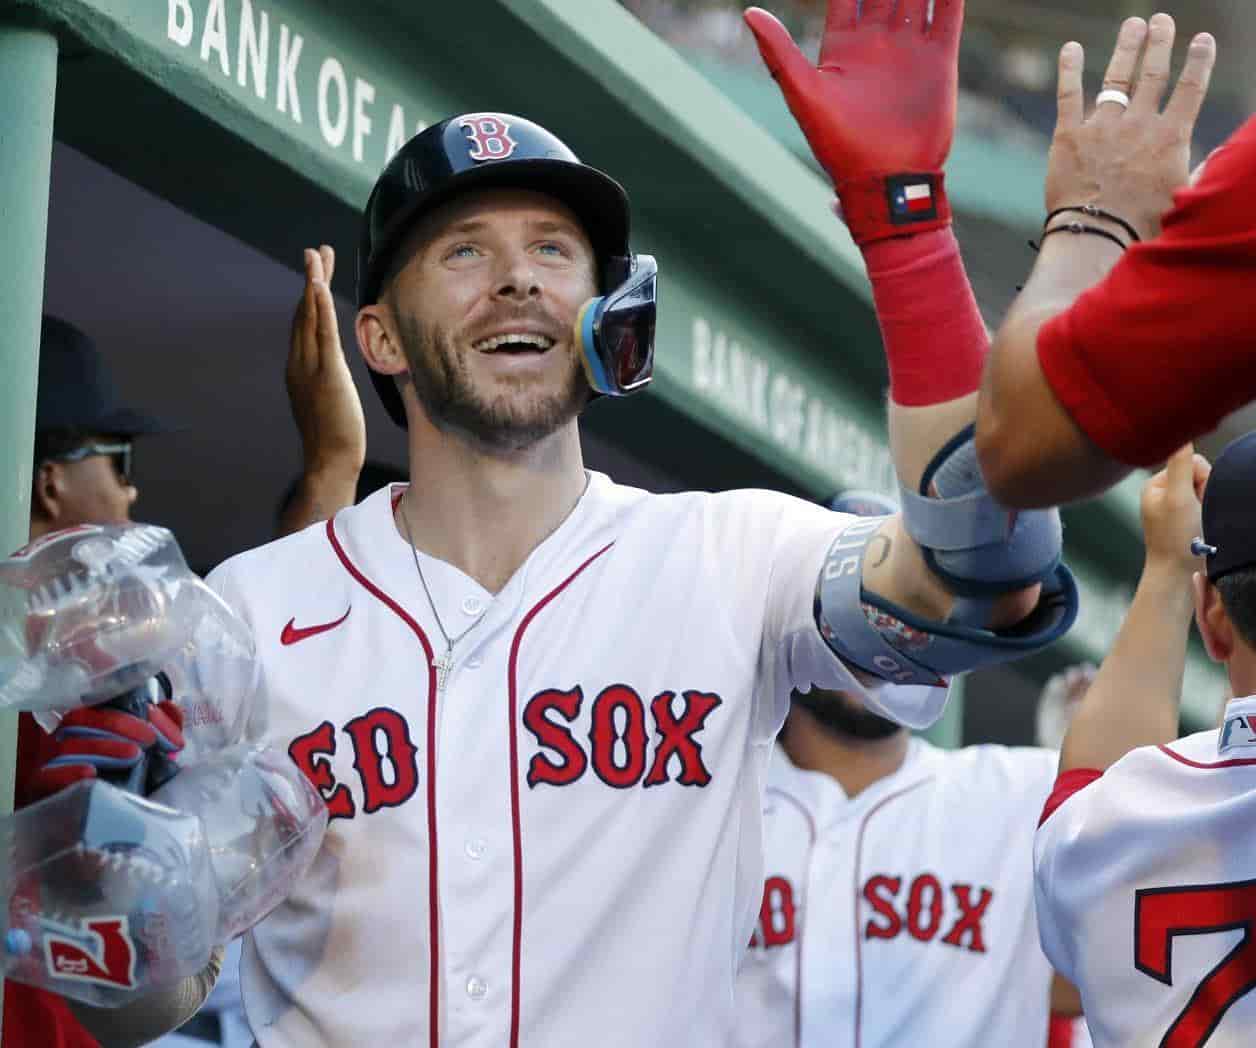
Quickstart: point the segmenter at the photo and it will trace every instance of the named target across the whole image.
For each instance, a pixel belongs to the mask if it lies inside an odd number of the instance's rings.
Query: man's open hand
[[[1108,100],[1086,117],[1083,81],[1084,55],[1081,45],[1070,41],[1061,51],[1059,69],[1058,121],[1049,155],[1046,189],[1046,210],[1093,205],[1115,214],[1131,224],[1145,240],[1159,233],[1163,215],[1172,207],[1172,194],[1187,183],[1190,176],[1191,137],[1207,91],[1216,57],[1216,42],[1210,34],[1198,34],[1189,47],[1187,60],[1167,106],[1160,108],[1169,85],[1175,23],[1168,14],[1155,14],[1149,24],[1139,17],[1124,22],[1104,79],[1104,88],[1125,93],[1131,100],[1128,108]]]
[[[335,263],[334,250],[325,244],[316,251],[308,248],[304,254],[306,284],[293,320],[291,342],[286,371],[286,383],[293,413],[302,441],[306,473],[335,473],[356,478],[366,456],[366,432],[362,406],[341,346],[335,305],[330,286]]]
[[[927,18],[931,0],[863,0],[861,13],[857,0],[830,0],[818,65],[814,67],[794,43],[785,27],[767,11],[751,7],[744,16],[764,59],[819,162],[840,189],[843,182],[869,175],[940,171],[950,149],[955,129],[958,53],[964,10],[963,0],[935,0],[932,22]]]

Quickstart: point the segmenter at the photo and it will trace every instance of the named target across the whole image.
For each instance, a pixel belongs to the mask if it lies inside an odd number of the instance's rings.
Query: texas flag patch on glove
[[[885,181],[890,207],[890,219],[893,224],[899,225],[935,220],[939,217],[933,177],[928,175],[902,175],[890,177]]]

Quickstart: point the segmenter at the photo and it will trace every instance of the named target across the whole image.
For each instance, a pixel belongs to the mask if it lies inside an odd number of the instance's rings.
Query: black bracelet
[[[1134,242],[1141,242],[1141,237],[1131,224],[1118,216],[1094,205],[1084,205],[1059,208],[1048,215],[1044,223],[1044,229],[1053,219],[1061,214],[1074,212],[1097,218],[1101,218],[1119,225],[1128,233]]]
[[[1063,232],[1067,232],[1076,235],[1082,235],[1086,234],[1098,236],[1117,244],[1123,251],[1127,250],[1129,245],[1125,244],[1117,235],[1099,227],[1075,222],[1045,230],[1041,237],[1044,241],[1048,236]]]

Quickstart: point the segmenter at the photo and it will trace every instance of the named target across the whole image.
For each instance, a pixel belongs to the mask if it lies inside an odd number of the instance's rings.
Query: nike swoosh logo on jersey
[[[349,616],[351,609],[351,604],[343,616],[334,621],[307,627],[295,627],[295,618],[289,620],[282,630],[280,641],[282,645],[288,646],[322,633],[332,630],[344,623]]]

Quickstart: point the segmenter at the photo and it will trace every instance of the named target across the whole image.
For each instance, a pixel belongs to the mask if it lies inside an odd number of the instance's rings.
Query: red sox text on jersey
[[[733,979],[762,898],[762,787],[773,742],[794,686],[862,690],[820,637],[813,614],[815,580],[843,519],[805,502],[768,492],[657,496],[621,487],[596,474],[573,512],[496,594],[444,561],[418,553],[441,620],[466,632],[442,675],[431,639],[441,637],[415,571],[414,552],[395,526],[387,489],[324,524],[227,562],[210,580],[248,622],[258,643],[270,737],[284,744],[326,797],[334,815],[318,859],[287,900],[253,932],[242,961],[242,993],[260,1048],[347,1048],[365,1043],[470,1047],[684,1044],[689,1048],[727,1048],[733,1025]],[[887,711],[920,720],[936,716],[944,696],[939,689],[915,689]]]
[[[722,702],[717,694],[688,689],[681,694],[678,715],[676,692],[662,691],[646,704],[636,690],[621,683],[603,687],[592,704],[587,749],[570,729],[585,702],[583,688],[541,690],[524,705],[523,722],[539,746],[528,763],[527,785],[567,786],[579,780],[590,770],[604,783],[618,789],[658,786],[673,781],[685,786],[706,786],[712,775],[703,760],[700,736],[707,718]],[[416,792],[419,779],[417,752],[406,717],[396,710],[379,706],[345,723],[341,730],[352,746],[364,814],[405,804]],[[324,796],[332,818],[352,818],[358,811],[351,788],[336,780],[331,761],[337,750],[337,731],[329,720],[291,742],[288,752]],[[652,728],[653,744],[647,731],[647,719]]]
[[[931,873],[922,873],[913,878],[875,874],[864,882],[860,896],[873,912],[863,921],[862,936],[864,940],[893,940],[905,934],[922,943],[938,942],[977,953],[986,953],[983,918],[994,896],[994,888],[953,882],[948,893],[939,877]],[[751,947],[769,949],[789,945],[795,941],[797,910],[795,887],[787,876],[769,875],[765,881],[764,897]]]
[[[1046,1043],[1050,971],[1037,941],[1029,866],[1035,804],[1049,791],[1057,760],[1051,751],[984,746],[946,753],[914,739],[900,768],[850,798],[832,776],[795,767],[782,749],[774,756],[768,784],[765,839],[768,868],[757,927],[738,975],[737,1048],[774,1048],[785,1043],[807,1048],[874,1048],[923,1043],[935,1048]]]

